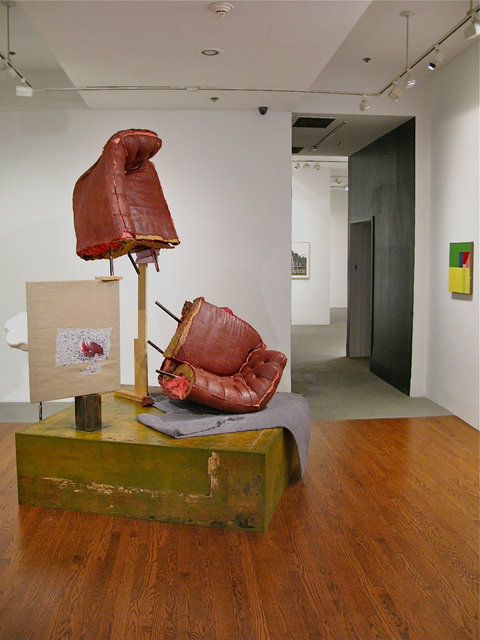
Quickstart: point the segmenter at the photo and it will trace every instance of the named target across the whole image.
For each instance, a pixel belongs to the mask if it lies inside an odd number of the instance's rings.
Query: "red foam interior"
[[[167,378],[162,375],[162,386],[177,398],[182,399],[185,395],[189,387],[189,383],[186,377],[182,375],[180,375],[174,378]]]

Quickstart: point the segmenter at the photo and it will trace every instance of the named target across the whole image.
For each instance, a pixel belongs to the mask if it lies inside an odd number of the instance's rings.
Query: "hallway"
[[[346,333],[346,309],[331,309],[331,325],[292,325],[292,391],[304,395],[309,402],[313,420],[333,419],[380,418],[434,416],[450,414],[447,410],[425,398],[410,398],[370,372],[368,359],[364,358],[349,359],[345,355]]]

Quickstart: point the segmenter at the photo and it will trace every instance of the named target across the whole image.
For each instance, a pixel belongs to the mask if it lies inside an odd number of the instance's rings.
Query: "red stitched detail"
[[[114,250],[122,246],[122,243],[117,241],[111,241],[113,242],[97,245],[93,247],[89,247],[81,250],[81,255],[86,255],[93,256],[102,254],[109,251],[110,249]],[[124,236],[127,237],[132,237],[130,236]]]

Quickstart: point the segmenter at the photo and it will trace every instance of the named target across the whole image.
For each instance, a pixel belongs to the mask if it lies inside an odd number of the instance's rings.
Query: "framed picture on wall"
[[[449,291],[453,293],[472,294],[473,254],[474,242],[455,242],[450,244],[449,257]]]
[[[292,242],[291,259],[291,275],[292,279],[308,279],[310,275],[310,242]]]

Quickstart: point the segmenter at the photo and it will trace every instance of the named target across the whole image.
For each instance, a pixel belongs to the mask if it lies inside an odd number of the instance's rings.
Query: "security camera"
[[[265,115],[267,113],[268,109],[268,107],[264,106],[260,106],[259,108],[258,106],[258,110],[260,114],[261,115]]]

